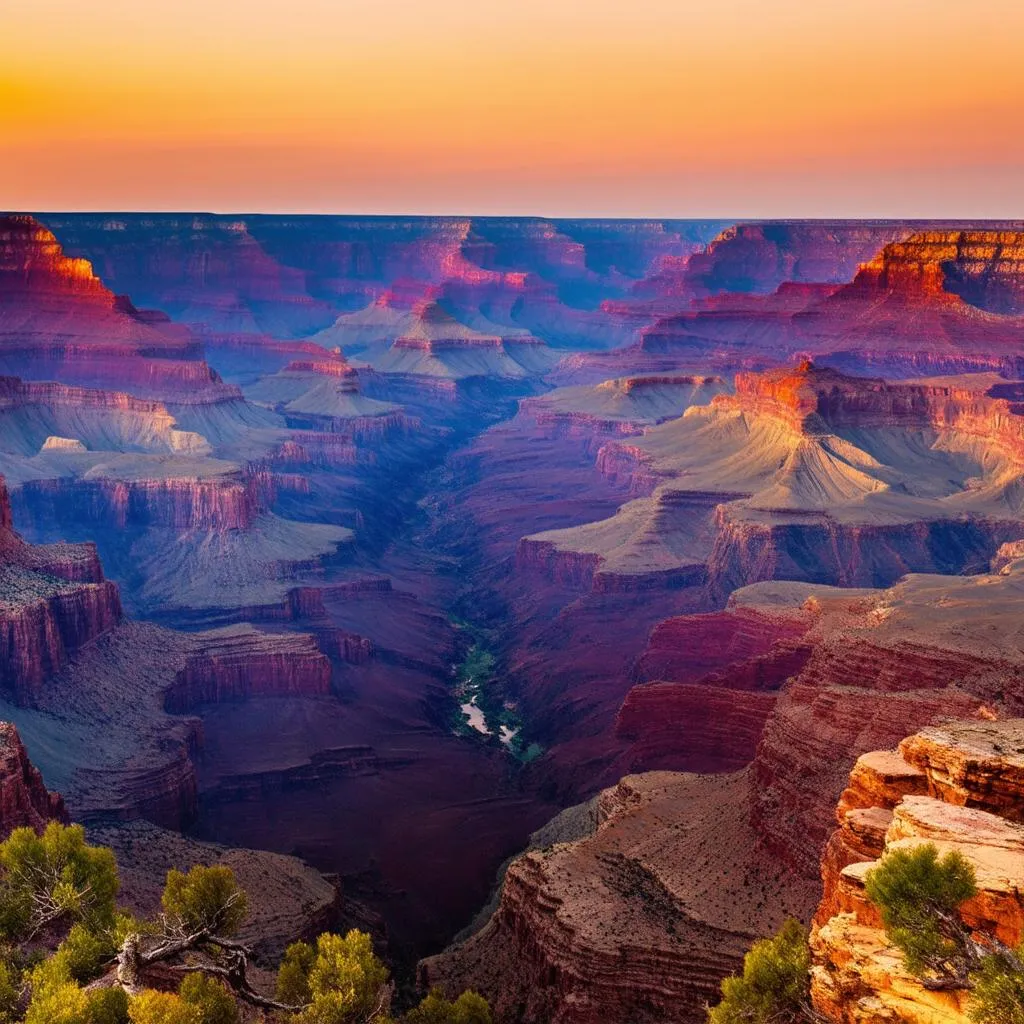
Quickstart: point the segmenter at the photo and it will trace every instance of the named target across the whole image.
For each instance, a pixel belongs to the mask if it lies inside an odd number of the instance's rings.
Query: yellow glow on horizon
[[[521,0],[515,5],[469,0],[250,0],[148,0],[92,0],[4,0],[0,22],[7,44],[0,77],[0,201],[10,208],[277,209],[700,215],[917,214],[1019,216],[1024,212],[1024,60],[1024,6],[1013,0],[830,0],[718,0],[717,5],[664,0]]]

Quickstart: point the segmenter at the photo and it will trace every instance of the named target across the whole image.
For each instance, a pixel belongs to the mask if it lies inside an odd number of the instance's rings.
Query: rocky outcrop
[[[72,584],[13,566],[0,566],[0,590],[4,594],[0,606],[0,684],[7,695],[20,702],[30,702],[49,675],[64,665],[70,654],[113,627],[119,621],[121,610],[116,586],[109,582],[94,584]]]
[[[525,399],[520,402],[520,412],[542,428],[589,440],[609,436],[642,434],[645,427],[679,416],[691,405],[704,404],[726,389],[726,382],[721,377],[665,374],[636,376],[608,380],[596,385],[561,388],[542,397]]]
[[[249,896],[248,914],[237,937],[253,948],[259,966],[275,969],[287,945],[295,941],[313,939],[322,932],[342,928],[348,922],[346,905],[336,878],[323,875],[297,858],[256,850],[234,849],[193,839],[142,821],[119,825],[103,824],[88,828],[89,842],[111,847],[117,856],[121,904],[143,918],[158,914],[168,869],[187,871],[194,865],[225,865],[233,871],[240,886]]]
[[[183,330],[161,317],[139,312],[128,300],[117,297],[98,279],[88,259],[66,256],[55,235],[32,217],[14,214],[0,220],[0,372],[36,379],[59,379],[64,383],[92,386],[130,387],[139,394],[190,391],[219,386],[219,379],[202,359],[202,347]]]
[[[756,610],[730,609],[723,612],[670,618],[655,628],[635,670],[641,682],[630,690],[617,714],[616,735],[630,743],[619,762],[625,770],[648,770],[668,767],[694,771],[733,771],[751,763],[778,692],[787,680],[802,669],[812,650],[802,639],[812,622],[797,610],[791,617],[769,615]]]
[[[70,655],[116,625],[122,614],[117,586],[104,580],[94,548],[90,545],[54,545],[38,547],[26,544],[11,529],[10,507],[6,487],[0,477],[0,687],[16,702],[31,702],[50,674],[64,666]]]
[[[710,777],[654,772],[625,778],[598,798],[596,830],[590,835],[523,854],[507,870],[497,910],[479,932],[443,953],[420,963],[421,985],[439,984],[452,993],[469,986],[487,995],[498,1022],[543,1020],[558,1024],[597,1024],[608,1021],[658,1022],[703,1020],[705,1002],[713,997],[719,977],[741,958],[742,937],[786,916],[783,876],[764,872],[755,864],[743,821],[744,776]],[[743,878],[744,905],[721,896],[719,888],[725,878]]]
[[[978,893],[961,908],[964,920],[982,941],[989,937],[1015,948],[1024,937],[1024,827],[1024,763],[1019,752],[1024,744],[1024,719],[1000,721],[952,723],[930,728],[904,740],[896,751],[865,754],[858,762],[837,812],[840,828],[829,843],[823,866],[824,895],[812,937],[812,1001],[819,1015],[838,1024],[865,1024],[892,1019],[914,1024],[967,1024],[971,993],[965,990],[937,991],[927,990],[904,967],[901,954],[888,943],[879,914],[864,894],[865,877],[886,853],[933,843],[942,853],[955,850],[970,862],[977,876]]]
[[[117,478],[118,462],[101,467],[88,479],[61,478],[25,482],[19,497],[36,522],[85,523],[122,529],[129,525],[136,527],[164,527],[174,529],[244,530],[251,527],[260,513],[268,509],[274,498],[274,480],[267,472],[244,473],[225,463],[211,462],[204,465],[184,463],[178,468],[171,462],[155,463],[151,472],[165,474],[158,479]],[[140,467],[144,475],[148,467],[144,464]],[[196,476],[186,475],[192,468]]]
[[[322,432],[343,433],[360,442],[376,442],[395,434],[411,431],[418,426],[418,421],[407,415],[399,405],[366,397],[361,393],[359,376],[356,370],[341,357],[308,360],[294,360],[277,373],[264,377],[246,389],[247,399],[273,409],[283,417],[289,429]]]
[[[224,330],[268,332],[282,337],[309,333],[333,319],[324,306],[333,302],[338,313],[389,289],[422,293],[423,285],[453,283],[476,299],[521,295],[526,288],[566,286],[583,299],[594,300],[640,276],[660,257],[684,257],[723,228],[723,222],[554,220],[532,218],[402,217],[320,217],[145,214],[109,216],[78,214],[49,217],[50,225],[78,252],[88,255],[118,290],[129,292],[185,318]]]
[[[1012,460],[1024,463],[1024,418],[1019,414],[1024,400],[1024,385],[985,374],[927,380],[909,383],[851,376],[805,361],[792,370],[772,371],[758,374],[738,373],[735,379],[735,396],[718,399],[722,407],[735,407],[752,416],[763,415],[774,417],[793,429],[808,434],[882,428],[952,430],[993,443]]]
[[[496,324],[480,313],[464,322],[434,299],[424,299],[417,302],[397,327],[392,341],[362,353],[361,357],[381,373],[464,381],[480,377],[519,379],[541,374],[553,365],[556,358],[542,341],[523,328]]]
[[[525,567],[549,565],[564,578],[592,579],[606,588],[704,583],[713,604],[722,604],[733,589],[766,578],[804,579],[844,586],[878,586],[914,571],[965,572],[985,567],[1001,544],[1019,539],[1022,523],[1015,510],[1018,481],[1024,470],[1024,419],[1018,386],[989,374],[899,382],[849,376],[805,361],[792,370],[736,374],[736,394],[722,394],[628,440],[607,440],[597,452],[597,468],[612,482],[646,498],[622,505],[612,518],[524,538],[519,560]]]
[[[311,333],[331,321],[331,307],[307,292],[307,272],[275,257],[242,218],[193,214],[185,216],[123,215],[111,219],[87,216],[51,218],[51,224],[78,251],[85,251],[115,287],[169,311],[177,320],[225,333],[294,337]]]
[[[889,291],[932,300],[954,302],[954,295],[973,306],[992,312],[1009,315],[1024,313],[1024,233],[1019,230],[975,229],[918,232],[902,241],[890,243],[860,268],[850,290]]]
[[[30,761],[16,729],[11,723],[3,722],[0,726],[0,837],[5,838],[13,829],[28,826],[40,832],[50,821],[67,822],[68,818],[61,795],[47,790],[40,772]]]
[[[15,292],[30,291],[48,295],[67,295],[94,302],[101,307],[112,305],[113,296],[96,275],[87,259],[67,257],[52,232],[29,215],[9,215],[0,220],[0,283],[5,291]]]
[[[375,648],[372,640],[359,634],[339,629],[325,629],[318,631],[317,640],[324,653],[348,664],[361,665],[368,663],[375,656]]]
[[[870,259],[885,245],[905,237],[914,229],[910,222],[881,222],[852,221],[831,223],[813,222],[792,223],[778,222],[743,223],[724,229],[705,249],[679,261],[665,261],[657,272],[634,286],[633,291],[637,296],[666,297],[694,297],[725,292],[741,293],[774,291],[783,282],[842,283],[850,280],[860,264]]]
[[[266,696],[325,695],[330,693],[331,671],[329,662],[312,636],[292,633],[264,633],[243,627],[228,628],[200,634],[201,648],[188,659],[165,694],[164,705],[168,712],[179,714],[193,711],[198,705]]]
[[[4,451],[31,456],[43,451],[105,451],[204,452],[210,450],[207,440],[194,432],[179,429],[175,417],[163,402],[137,398],[124,392],[95,390],[50,382],[32,382],[4,376],[0,381],[0,420],[4,433]]]
[[[997,523],[965,517],[938,517],[933,521],[874,525],[837,521],[827,516],[817,520],[795,514],[746,513],[745,509],[720,506],[716,512],[718,532],[708,560],[709,589],[722,600],[735,589],[761,580],[799,578],[833,585],[857,587],[885,584],[909,572],[960,572],[976,570],[986,565],[1004,537],[1015,536],[1020,528],[1013,522]]]
[[[807,876],[817,871],[817,854],[831,834],[832,810],[843,792],[849,767],[864,751],[895,746],[909,729],[925,727],[944,717],[983,721],[993,713],[1018,714],[1024,710],[1019,682],[1024,676],[1020,650],[1011,639],[1019,569],[1010,569],[1006,575],[978,575],[966,577],[911,576],[890,589],[875,591],[846,591],[788,583],[759,584],[738,592],[732,600],[742,604],[762,602],[773,611],[804,606],[815,620],[805,639],[814,647],[804,667],[786,684],[767,723],[752,767],[755,783],[753,809],[762,844],[775,856]],[[844,809],[870,806],[870,796],[857,796],[857,791],[907,792],[897,773],[883,786],[869,764],[862,784],[859,769],[842,799]]]

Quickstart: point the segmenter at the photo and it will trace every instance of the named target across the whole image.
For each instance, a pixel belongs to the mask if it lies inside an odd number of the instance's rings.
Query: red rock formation
[[[1010,232],[990,229],[953,232],[925,232],[888,246],[861,268],[853,282],[817,306],[795,316],[794,325],[805,338],[804,350],[825,354],[836,364],[904,368],[903,373],[944,372],[991,369],[1019,377],[1024,349],[1024,323],[1019,308],[1021,231]]]
[[[272,504],[274,495],[274,478],[265,471],[244,474],[228,466],[228,471],[206,479],[171,476],[159,479],[124,479],[98,477],[82,480],[63,478],[26,482],[22,487],[22,500],[38,521],[89,523],[112,527],[167,527],[179,530],[195,529],[250,529],[258,515]],[[166,471],[165,467],[155,466],[155,472]]]
[[[1015,314],[1024,312],[1024,233],[1018,230],[989,230],[970,229],[920,232],[900,242],[890,243],[873,258],[864,262],[847,294],[852,294],[859,289],[868,292],[887,291],[957,305],[956,296],[977,307],[998,313]]]
[[[831,809],[842,792],[848,767],[864,750],[893,746],[909,728],[921,727],[945,716],[968,718],[989,715],[1001,706],[1013,713],[1022,709],[1019,681],[1024,675],[1018,648],[1007,641],[1016,603],[1016,570],[1004,576],[943,577],[914,575],[889,590],[851,593],[796,584],[762,584],[741,592],[744,601],[764,593],[770,607],[797,606],[810,596],[808,607],[819,619],[808,636],[815,648],[805,666],[785,688],[766,726],[754,763],[754,814],[762,840],[772,853],[806,875],[816,869],[816,853],[828,838]],[[896,777],[884,786],[875,782],[867,791],[909,793]],[[842,806],[862,807],[869,801],[856,795],[857,774]]]
[[[30,761],[16,729],[12,724],[3,721],[0,725],[0,837],[4,838],[16,828],[28,826],[40,832],[51,821],[68,822],[68,817],[61,795],[47,790],[40,772]]]
[[[6,489],[0,477],[0,637],[0,686],[18,702],[30,702],[49,675],[63,666],[70,654],[112,628],[120,620],[121,610],[117,586],[104,580],[92,545],[52,545],[39,548],[26,544],[11,530],[10,508]]]
[[[22,702],[29,701],[48,676],[66,663],[69,654],[114,626],[120,617],[120,606],[115,584],[72,584],[59,582],[29,571],[5,566],[0,571],[4,596],[0,608],[0,683],[7,694]]]
[[[769,616],[757,610],[730,609],[721,613],[675,617],[657,626],[637,664],[636,673],[643,682],[633,687],[626,696],[616,718],[616,736],[631,742],[616,764],[623,772],[664,768],[695,771],[732,771],[751,763],[779,688],[803,667],[812,649],[801,640],[811,624],[807,615],[797,612],[790,617]]]
[[[903,238],[914,229],[906,222],[859,222],[780,222],[742,223],[725,229],[703,250],[681,260],[676,259],[664,262],[655,274],[637,283],[633,290],[639,296],[675,296],[687,298],[719,293],[771,292],[784,282],[813,283],[842,283],[850,280],[858,265],[871,258],[886,244]]]
[[[597,798],[596,825],[568,842],[550,841],[516,859],[506,873],[497,910],[480,931],[441,954],[421,962],[418,973],[423,986],[439,984],[452,994],[469,985],[489,997],[496,1021],[543,1020],[558,1024],[597,1024],[611,1020],[653,1024],[667,1020],[697,1022],[705,1018],[705,1003],[715,995],[718,977],[740,961],[741,935],[773,926],[791,904],[781,874],[763,871],[751,854],[754,845],[743,821],[744,781],[742,776],[713,777],[654,772],[625,778]],[[743,888],[742,902],[721,894],[739,883]]]
[[[246,389],[247,398],[280,414],[289,428],[302,431],[342,433],[359,442],[378,442],[395,434],[410,432],[420,427],[419,421],[407,415],[400,406],[366,397],[361,393],[359,373],[339,354],[332,359],[294,360],[277,373],[262,378]]]
[[[320,651],[313,637],[290,633],[272,634],[230,629],[201,634],[201,650],[189,657],[165,695],[164,704],[168,712],[180,714],[192,711],[199,704],[236,700],[262,696],[325,695],[330,693],[331,671],[328,659]]]
[[[871,808],[838,809],[840,829],[830,842],[823,865],[824,893],[812,937],[812,1001],[822,1019],[843,1024],[862,1024],[890,1018],[913,1024],[967,1024],[970,999],[968,990],[930,991],[905,969],[900,953],[887,940],[878,909],[870,903],[864,890],[865,878],[887,853],[934,843],[941,852],[956,851],[970,862],[977,876],[978,893],[962,907],[963,918],[981,942],[997,940],[1013,948],[1024,938],[1024,855],[1024,831],[1019,824],[1024,797],[1022,765],[1019,753],[1024,720],[952,724],[922,731],[901,742],[898,752],[876,752],[860,758],[850,781],[855,800],[878,800]]]
[[[66,383],[107,386],[128,386],[138,393],[156,394],[216,387],[220,381],[202,359],[201,346],[180,329],[155,316],[138,312],[128,301],[118,299],[98,280],[88,260],[66,257],[53,234],[29,216],[7,216],[0,223],[0,371],[28,378],[58,378]]]
[[[680,692],[717,679],[692,702],[656,700],[666,683],[635,686],[619,717],[634,716],[639,746],[649,739],[666,756],[681,756],[720,754],[718,723],[698,718],[708,705],[739,725],[737,740],[744,743],[749,697],[771,696],[759,685],[782,685],[749,774],[689,780],[688,810],[677,813],[660,804],[636,835],[645,868],[656,863],[659,882],[671,876],[663,857],[731,856],[735,842],[747,843],[745,866],[714,885],[690,860],[687,875],[703,883],[676,906],[706,923],[712,919],[705,900],[740,907],[746,923],[763,907],[753,884],[774,872],[791,910],[808,917],[817,899],[812,881],[821,871],[833,881],[851,864],[876,857],[889,824],[886,806],[922,791],[922,779],[930,770],[928,792],[954,802],[1007,811],[1018,773],[1011,760],[997,768],[994,754],[966,742],[1000,706],[1021,710],[1024,667],[1016,640],[1019,574],[1011,565],[1005,576],[958,577],[917,576],[886,591],[845,591],[793,583],[762,584],[742,591],[725,615],[680,617],[654,632],[639,674],[681,675]],[[717,935],[667,927],[671,906],[657,903],[634,874],[629,886],[616,884],[614,872],[634,857],[599,831],[597,838],[545,849],[517,861],[507,877],[498,913],[481,933],[423,965],[422,980],[451,986],[477,985],[492,998],[499,1020],[518,1020],[522,1010],[557,1021],[596,1021],[609,1006],[620,1019],[703,1019],[693,991],[708,985],[729,946]],[[849,768],[863,750],[894,744],[908,729],[951,716],[979,716],[956,757],[905,745],[914,765],[873,754],[861,760],[843,792]],[[673,988],[680,962],[662,959],[662,950],[679,935],[690,996]],[[632,913],[630,900],[644,895],[659,923],[657,929]],[[603,958],[609,946],[619,958],[615,981],[604,979]],[[826,847],[839,794],[844,829]],[[616,929],[644,937],[644,957]],[[663,986],[652,996],[643,979],[657,975]],[[847,905],[831,900],[822,910],[832,914]],[[650,689],[650,706],[631,703]],[[696,721],[709,738],[688,733]],[[628,802],[643,817],[644,799]],[[519,968],[500,977],[504,963]],[[647,999],[658,1008],[637,1009]]]
[[[326,653],[346,663],[356,665],[366,664],[374,655],[374,644],[369,638],[340,629],[319,630],[318,639],[321,648]]]
[[[542,397],[523,399],[519,411],[544,429],[554,430],[597,443],[600,437],[642,434],[645,427],[679,416],[691,405],[703,404],[726,389],[725,381],[720,377],[685,375],[649,375],[607,380],[597,385],[563,388]]]
[[[704,567],[711,597],[719,604],[737,586],[767,578],[805,578],[851,586],[884,584],[909,571],[962,571],[984,566],[1001,543],[1019,538],[1020,523],[1005,497],[1024,464],[1024,425],[1017,386],[988,374],[897,383],[849,376],[805,362],[793,370],[737,374],[735,395],[721,395],[627,441],[607,440],[597,453],[597,467],[615,484],[650,499],[625,503],[614,517],[567,530],[543,531],[521,541],[520,565],[540,568],[581,585],[637,587],[697,582]],[[932,459],[948,456],[925,454],[914,438],[927,437],[932,453],[950,452],[949,471],[931,478]]]
[[[196,864],[228,866],[249,898],[248,914],[237,937],[253,949],[258,966],[275,969],[287,945],[299,940],[311,940],[324,931],[336,930],[349,922],[352,909],[343,898],[336,879],[322,875],[297,858],[257,850],[235,849],[201,842],[145,822],[138,821],[119,825],[101,824],[88,828],[89,841],[113,848],[118,861],[119,903],[142,918],[159,914],[161,896],[170,868],[186,871]]]
[[[697,267],[710,259],[710,278],[685,270],[678,275],[680,295],[628,303],[606,303],[607,316],[641,330],[639,343],[620,352],[586,356],[564,367],[559,379],[576,382],[616,373],[737,367],[760,369],[807,355],[856,372],[884,371],[887,375],[906,376],[988,370],[1019,376],[1024,368],[1024,322],[1021,318],[1021,227],[1019,223],[984,228],[939,226],[915,233],[905,224],[903,232],[871,253],[860,251],[861,268],[848,264],[844,276],[828,276],[834,284],[795,284],[782,277],[764,279],[775,291],[768,295],[727,294],[704,296],[707,283],[716,286],[716,245],[688,261]],[[722,253],[748,238],[742,226],[721,242]],[[743,291],[754,278],[732,282]],[[827,233],[833,226],[816,226]]]
[[[102,274],[122,289],[172,312],[178,321],[201,324],[215,331],[257,334],[265,332],[285,337],[307,334],[331,321],[330,305],[308,293],[306,271],[273,257],[242,218],[199,215],[106,218],[98,222],[90,217],[52,218],[57,230],[95,261]]]
[[[1024,460],[1024,419],[1020,415],[1024,386],[989,375],[969,375],[907,383],[851,376],[806,361],[794,370],[736,374],[735,396],[717,399],[722,406],[738,408],[749,415],[769,415],[804,433],[888,427],[949,429],[995,442],[996,446],[1014,460]]]

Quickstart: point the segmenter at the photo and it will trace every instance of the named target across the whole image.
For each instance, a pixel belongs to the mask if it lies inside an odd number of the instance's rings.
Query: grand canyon
[[[266,968],[296,939],[360,928],[395,976],[396,1006],[437,986],[451,1001],[468,988],[487,998],[495,1024],[700,1024],[751,946],[795,918],[809,929],[809,1018],[836,1024],[967,1024],[969,997],[929,988],[902,965],[864,885],[872,867],[930,843],[973,864],[978,890],[963,913],[975,935],[1012,949],[1024,934],[1024,269],[1024,221],[595,219],[17,212],[0,216],[0,822],[3,831],[71,821],[118,856],[122,899],[141,914],[155,912],[168,868],[227,864],[250,896],[243,936]]]

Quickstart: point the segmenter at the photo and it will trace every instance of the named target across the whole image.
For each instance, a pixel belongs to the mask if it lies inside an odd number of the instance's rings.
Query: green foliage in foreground
[[[474,992],[464,992],[453,1002],[447,1000],[439,990],[434,989],[425,997],[423,1001],[404,1018],[405,1024],[491,1024],[492,1018],[487,1001]]]
[[[810,961],[807,931],[797,920],[789,919],[775,937],[756,942],[745,956],[742,976],[726,978],[722,984],[723,997],[720,1003],[708,1011],[708,1024],[793,1024],[804,1019],[809,1001]]]
[[[297,943],[289,948],[279,968],[275,999],[254,990],[247,976],[249,950],[235,937],[245,920],[249,901],[229,868],[196,866],[186,872],[170,870],[162,899],[162,915],[144,923],[117,909],[117,865],[111,850],[86,844],[83,829],[53,823],[39,836],[30,829],[17,829],[0,847],[0,1024],[239,1024],[242,1020],[272,1024],[396,1024],[391,1014],[392,987],[386,965],[375,955],[369,935],[353,930],[344,936],[323,933],[314,944]],[[404,1024],[492,1024],[488,1005],[478,994],[464,993],[452,1003],[434,991],[403,1019]],[[178,992],[147,988],[147,971],[155,966],[165,987],[168,977],[181,976]]]
[[[960,853],[953,850],[940,859],[937,848],[931,843],[908,850],[897,850],[889,852],[865,880],[868,898],[880,909],[887,934],[894,945],[902,951],[907,968],[912,974],[921,975],[931,972],[942,977],[958,977],[967,970],[959,907],[977,893],[974,869]]]
[[[902,952],[907,970],[918,977],[926,988],[938,990],[970,990],[967,1013],[974,1024],[1024,1024],[1024,945],[1014,952],[991,936],[975,936],[964,922],[959,909],[978,892],[974,869],[968,860],[955,850],[940,857],[937,847],[931,843],[890,851],[866,877],[867,895],[880,910],[889,940]],[[798,1024],[819,1019],[809,1004],[810,958],[806,932],[798,922],[790,919],[776,937],[756,942],[745,958],[743,976],[727,978],[722,984],[723,997],[719,1005],[708,1010],[708,1024]]]
[[[988,936],[977,940],[961,917],[960,907],[977,893],[976,875],[970,863],[955,850],[940,858],[934,844],[924,844],[913,849],[890,851],[866,879],[868,897],[880,908],[889,939],[903,952],[905,966],[929,988],[970,989],[968,1014],[976,1024],[1024,1024],[1024,948],[1015,952]]]
[[[1024,944],[1011,956],[994,954],[985,958],[973,977],[974,985],[968,1012],[974,1024],[1024,1024],[1024,970],[1021,965],[1024,960]]]
[[[1024,970],[1021,965],[1024,960],[1024,944],[1013,955],[993,954],[984,958],[980,967],[972,976],[974,985],[968,1010],[971,1020],[978,1024],[1024,1024]]]

